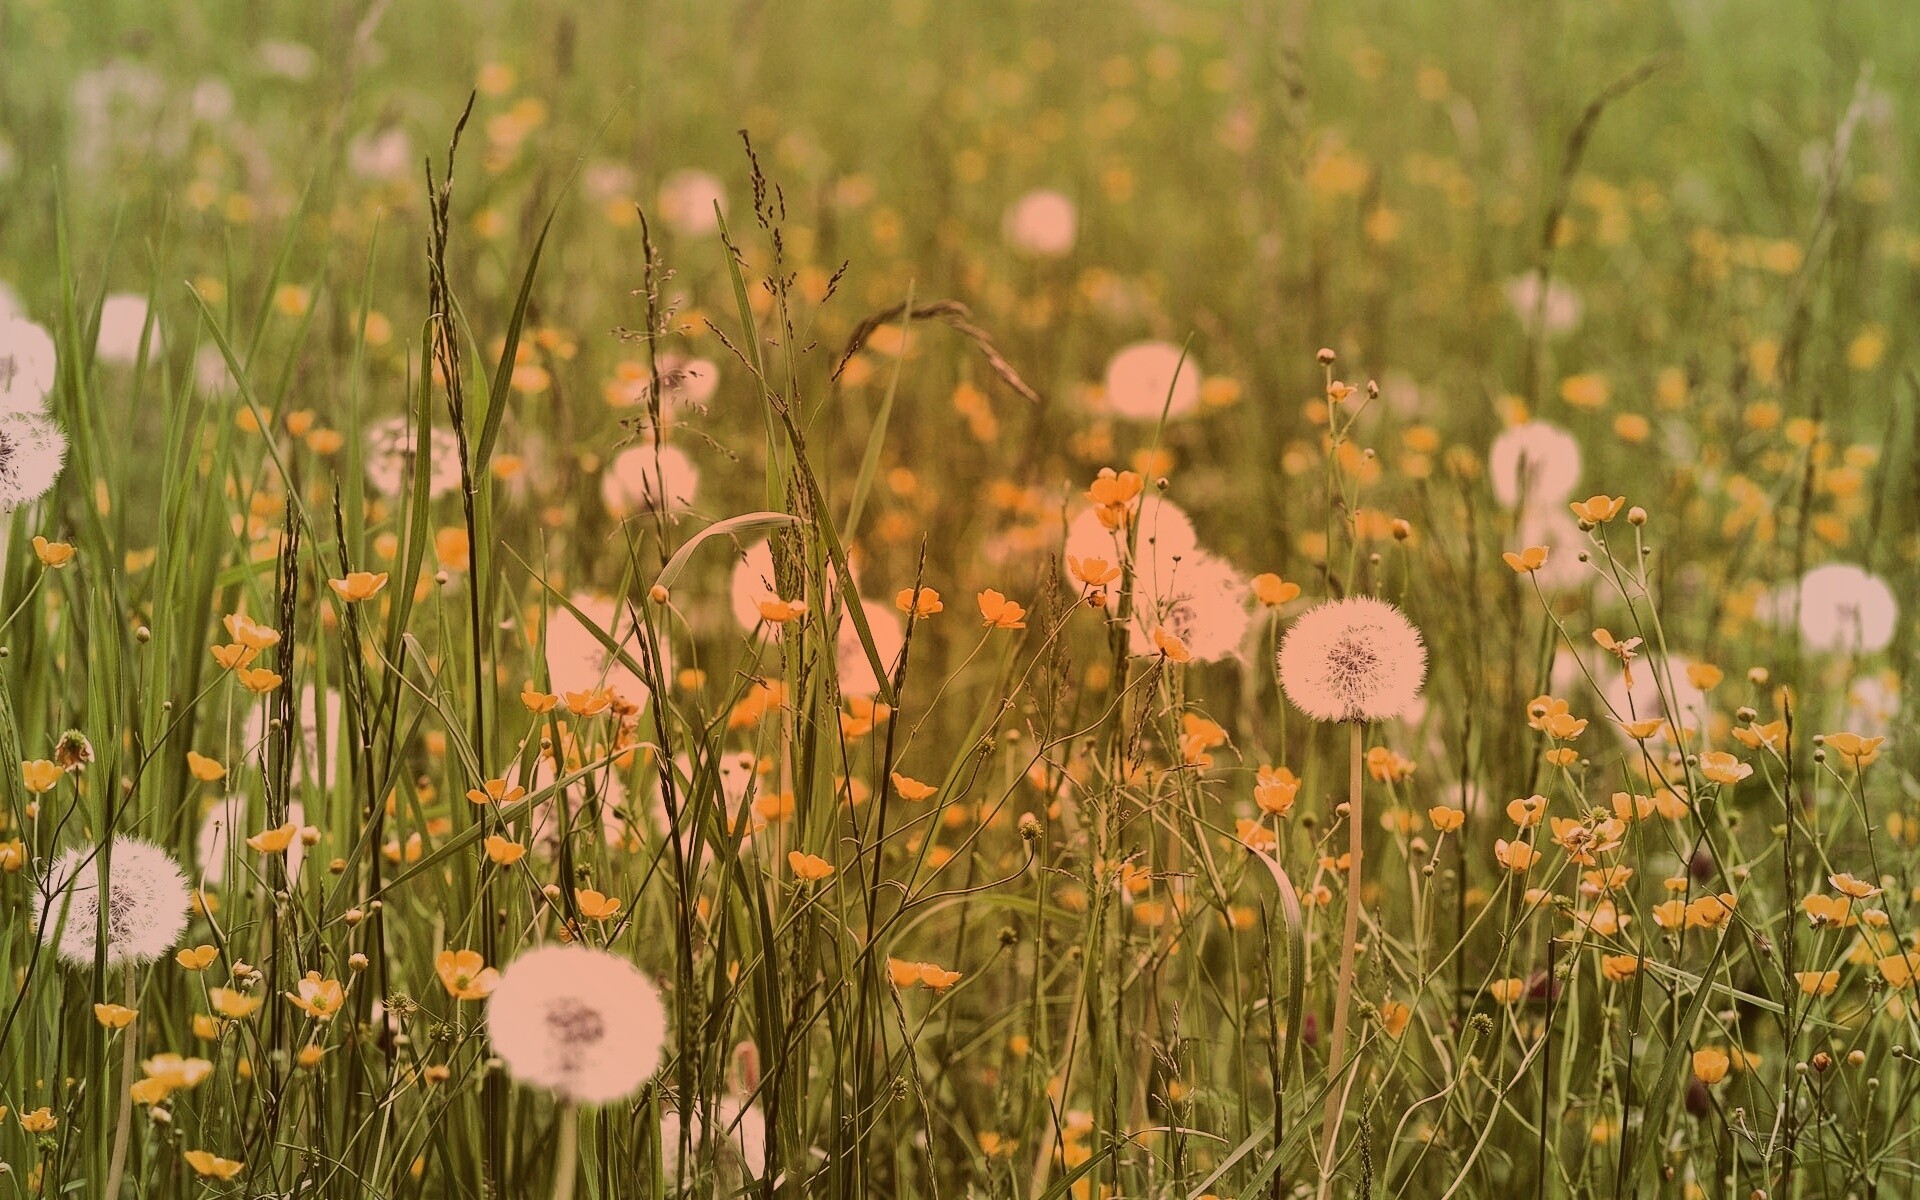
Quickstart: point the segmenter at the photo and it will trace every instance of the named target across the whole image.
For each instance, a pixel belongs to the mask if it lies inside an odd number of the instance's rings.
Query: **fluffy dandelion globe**
[[[1497,501],[1507,509],[1558,504],[1571,498],[1579,483],[1582,461],[1579,444],[1570,432],[1546,422],[1531,421],[1509,427],[1496,437],[1489,452],[1489,477]]]
[[[1196,551],[1149,582],[1144,575],[1137,581],[1129,639],[1131,652],[1141,656],[1159,652],[1151,636],[1156,627],[1163,627],[1186,645],[1194,660],[1208,662],[1237,657],[1252,622],[1248,582],[1231,564],[1203,551]]]
[[[1856,565],[1832,562],[1806,571],[1799,584],[1798,623],[1801,635],[1808,646],[1818,651],[1857,654],[1875,654],[1890,645],[1898,619],[1898,603],[1887,583]]]
[[[95,356],[102,362],[120,365],[132,365],[138,361],[144,348],[149,355],[158,354],[162,344],[158,325],[149,326],[149,306],[145,297],[136,293],[115,293],[106,297],[101,307]]]
[[[105,958],[109,965],[142,964],[156,960],[172,949],[187,925],[191,899],[188,880],[176,861],[160,846],[136,838],[121,836],[113,838],[110,864],[96,846],[76,847],[57,860],[42,879],[38,897],[37,923],[42,941],[52,946],[60,958],[76,967],[93,965],[100,931],[103,872],[107,878],[105,893]]]
[[[1579,325],[1584,311],[1583,301],[1572,288],[1558,280],[1549,280],[1545,290],[1544,307],[1539,273],[1535,271],[1515,277],[1505,285],[1506,297],[1516,319],[1528,334],[1536,332],[1536,318],[1544,317],[1543,328],[1548,335],[1561,335],[1569,332]]]
[[[627,448],[617,455],[602,476],[601,485],[602,500],[609,514],[618,520],[643,511],[683,511],[691,506],[698,492],[700,472],[685,453],[676,447],[652,440]]]
[[[641,676],[628,667],[624,659],[611,654],[599,635],[604,632],[636,665],[646,665],[648,647],[633,616],[626,606],[606,597],[583,593],[572,596],[571,602],[585,618],[585,623],[567,607],[557,605],[550,611],[546,636],[546,657],[551,688],[559,694],[610,689],[623,702],[637,709],[646,705],[651,693]],[[669,645],[663,641],[658,644],[661,677],[671,677],[673,668]]]
[[[349,170],[357,177],[371,181],[389,183],[409,178],[416,160],[411,140],[406,131],[398,126],[390,126],[382,130],[365,130],[350,140],[346,148],[346,159]]]
[[[289,745],[294,760],[290,769],[294,783],[324,785],[339,777],[338,767],[344,727],[344,711],[340,691],[329,688],[322,695],[310,683],[300,690],[295,714],[300,736]],[[271,706],[264,697],[250,709],[245,726],[245,740],[251,754],[266,763],[270,752],[267,740],[271,733]]]
[[[1190,517],[1174,503],[1156,495],[1142,495],[1134,520],[1138,532],[1135,538],[1136,576],[1154,586],[1173,575],[1180,560],[1199,552],[1198,537]],[[1080,512],[1068,526],[1064,550],[1066,560],[1100,559],[1115,567],[1121,564],[1126,532],[1109,528],[1101,520],[1099,507],[1090,506]],[[1062,565],[1068,585],[1077,590],[1080,585],[1067,565]]]
[[[715,233],[719,230],[719,217],[726,209],[724,185],[711,173],[696,169],[681,169],[671,173],[662,182],[658,198],[658,209],[665,223],[676,232],[685,236],[703,236]]]
[[[410,417],[398,416],[374,423],[366,431],[366,471],[368,482],[383,495],[398,496],[410,486],[410,475],[414,464],[416,430]],[[434,499],[453,492],[461,486],[458,440],[452,431],[435,425],[429,434],[429,493]]]
[[[1201,392],[1201,374],[1199,364],[1179,346],[1166,341],[1142,341],[1121,348],[1108,363],[1105,378],[1106,403],[1110,411],[1121,418],[1138,421],[1158,421],[1164,412],[1169,420],[1181,417],[1198,408]]]
[[[247,838],[260,829],[249,827],[249,802],[247,796],[235,794],[216,803],[204,816],[196,836],[196,858],[205,887],[221,887],[226,881],[229,863],[256,864],[258,857],[246,844]],[[297,880],[306,847],[300,838],[295,837],[286,849],[286,867],[289,880]],[[288,820],[298,826],[306,825],[304,807],[298,800],[289,803]],[[246,866],[242,865],[242,877],[246,877]]]
[[[1003,236],[1012,248],[1025,255],[1037,258],[1061,258],[1072,251],[1077,237],[1078,215],[1074,201],[1059,191],[1040,189],[1025,193],[1009,207],[1003,221]]]
[[[51,417],[27,413],[0,413],[0,512],[6,512],[37,500],[50,490],[64,466],[67,444],[63,428]]]
[[[598,1105],[616,1101],[635,1092],[658,1068],[666,1035],[666,1014],[657,986],[629,961],[604,951],[577,945],[540,947],[516,957],[502,973],[488,1001],[486,1020],[489,1041],[511,1075],[524,1085],[546,1089],[565,1102]]]
[[[713,1109],[718,1141],[729,1165],[738,1170],[743,1168],[748,1178],[757,1178],[766,1171],[766,1120],[756,1108],[746,1105],[737,1097],[727,1096],[718,1100]],[[682,1135],[680,1114],[670,1109],[661,1118],[662,1175],[671,1182],[678,1173]],[[687,1140],[691,1143],[696,1158],[701,1157],[707,1143],[700,1114],[697,1110],[688,1122]]]
[[[843,613],[840,618],[836,657],[839,687],[844,696],[873,696],[881,690],[878,678],[851,616]],[[860,603],[880,662],[886,670],[891,671],[904,647],[905,631],[903,618],[892,607],[876,601],[864,600]]]
[[[0,314],[0,412],[37,413],[43,411],[45,398],[54,386],[57,372],[57,350],[53,338],[44,327],[20,317]]]
[[[1362,595],[1320,603],[1298,617],[1287,631],[1277,656],[1280,683],[1291,702],[1315,720],[1365,722],[1389,720],[1403,715],[1418,698],[1425,677],[1427,654],[1419,632],[1398,608],[1390,603]]]

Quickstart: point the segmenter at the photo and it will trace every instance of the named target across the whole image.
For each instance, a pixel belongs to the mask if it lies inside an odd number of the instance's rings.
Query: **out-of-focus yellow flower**
[[[388,584],[389,576],[387,572],[350,571],[344,578],[328,579],[328,585],[343,602],[356,603],[369,599],[383,589]]]
[[[1625,505],[1625,497],[1608,497],[1604,495],[1595,495],[1583,501],[1570,502],[1569,507],[1578,520],[1585,524],[1595,526],[1609,522],[1616,517]]]
[[[1694,1077],[1702,1083],[1710,1086],[1718,1083],[1726,1076],[1731,1064],[1731,1059],[1725,1051],[1717,1048],[1705,1048],[1694,1051],[1692,1058],[1692,1070]]]
[[[43,565],[55,569],[63,568],[71,562],[76,552],[74,547],[69,543],[52,541],[43,536],[36,535],[31,541],[35,555]]]
[[[1518,552],[1510,551],[1504,552],[1502,556],[1506,564],[1516,573],[1529,574],[1539,570],[1546,565],[1551,549],[1547,546],[1535,545]]]
[[[57,764],[50,760],[27,760],[21,764],[22,781],[27,790],[35,794],[43,794],[53,789],[63,774]]]
[[[819,882],[832,876],[835,872],[834,866],[822,857],[796,850],[788,853],[789,865],[795,876],[804,882],[811,883]]]
[[[182,1158],[202,1177],[230,1181],[244,1169],[244,1164],[239,1161],[226,1159],[204,1149],[190,1149],[183,1152]]]

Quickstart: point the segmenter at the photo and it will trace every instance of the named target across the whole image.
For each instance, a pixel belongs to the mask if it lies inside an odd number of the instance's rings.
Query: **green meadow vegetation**
[[[1919,1187],[1920,705],[1920,439],[1914,366],[1920,20],[1900,6],[1718,0],[984,3],[312,3],[8,0],[0,24],[0,1197],[1006,1197],[1869,1197]]]

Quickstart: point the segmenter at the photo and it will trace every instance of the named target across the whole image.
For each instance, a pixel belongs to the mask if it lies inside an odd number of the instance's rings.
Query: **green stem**
[[[120,1193],[130,1143],[132,1111],[131,1089],[138,1061],[138,1018],[122,1031],[123,1052],[118,1114],[105,1189],[101,1194],[108,1200],[117,1200]],[[123,1003],[129,1010],[136,1007],[135,964],[130,958],[123,966]]]
[[[1362,855],[1364,827],[1362,805],[1363,752],[1363,724],[1350,722],[1350,795],[1347,818],[1349,829],[1349,858],[1342,948],[1338,972],[1334,1018],[1328,1057],[1329,1071],[1343,1073],[1353,985],[1361,899]],[[1323,1200],[1328,1194],[1334,1171],[1338,1135],[1350,1081],[1330,1082],[1323,1117],[1323,1149],[1318,1194]]]
[[[556,1163],[552,1200],[572,1200],[575,1188],[578,1154],[578,1109],[574,1103],[568,1102],[562,1105],[558,1115],[558,1138],[555,1155]]]

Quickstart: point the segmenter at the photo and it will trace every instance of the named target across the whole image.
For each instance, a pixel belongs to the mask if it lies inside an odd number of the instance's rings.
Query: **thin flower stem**
[[[557,1119],[558,1125],[555,1158],[556,1163],[552,1196],[553,1200],[573,1200],[577,1173],[579,1120],[577,1106],[570,1101],[560,1107]]]
[[[101,1194],[109,1200],[118,1200],[129,1148],[132,1112],[131,1090],[138,1059],[138,1019],[123,1029],[122,1040],[123,1053],[118,1113],[105,1190]],[[123,966],[123,1003],[128,1009],[136,1008],[136,966],[130,958]]]
[[[1360,906],[1363,836],[1362,783],[1363,761],[1363,723],[1350,721],[1350,796],[1348,808],[1349,858],[1343,940],[1337,980],[1334,1018],[1328,1060],[1331,1071],[1343,1071],[1354,977]],[[1330,1192],[1339,1129],[1349,1085],[1343,1083],[1328,1089],[1323,1119],[1323,1149],[1318,1194],[1323,1200]]]

